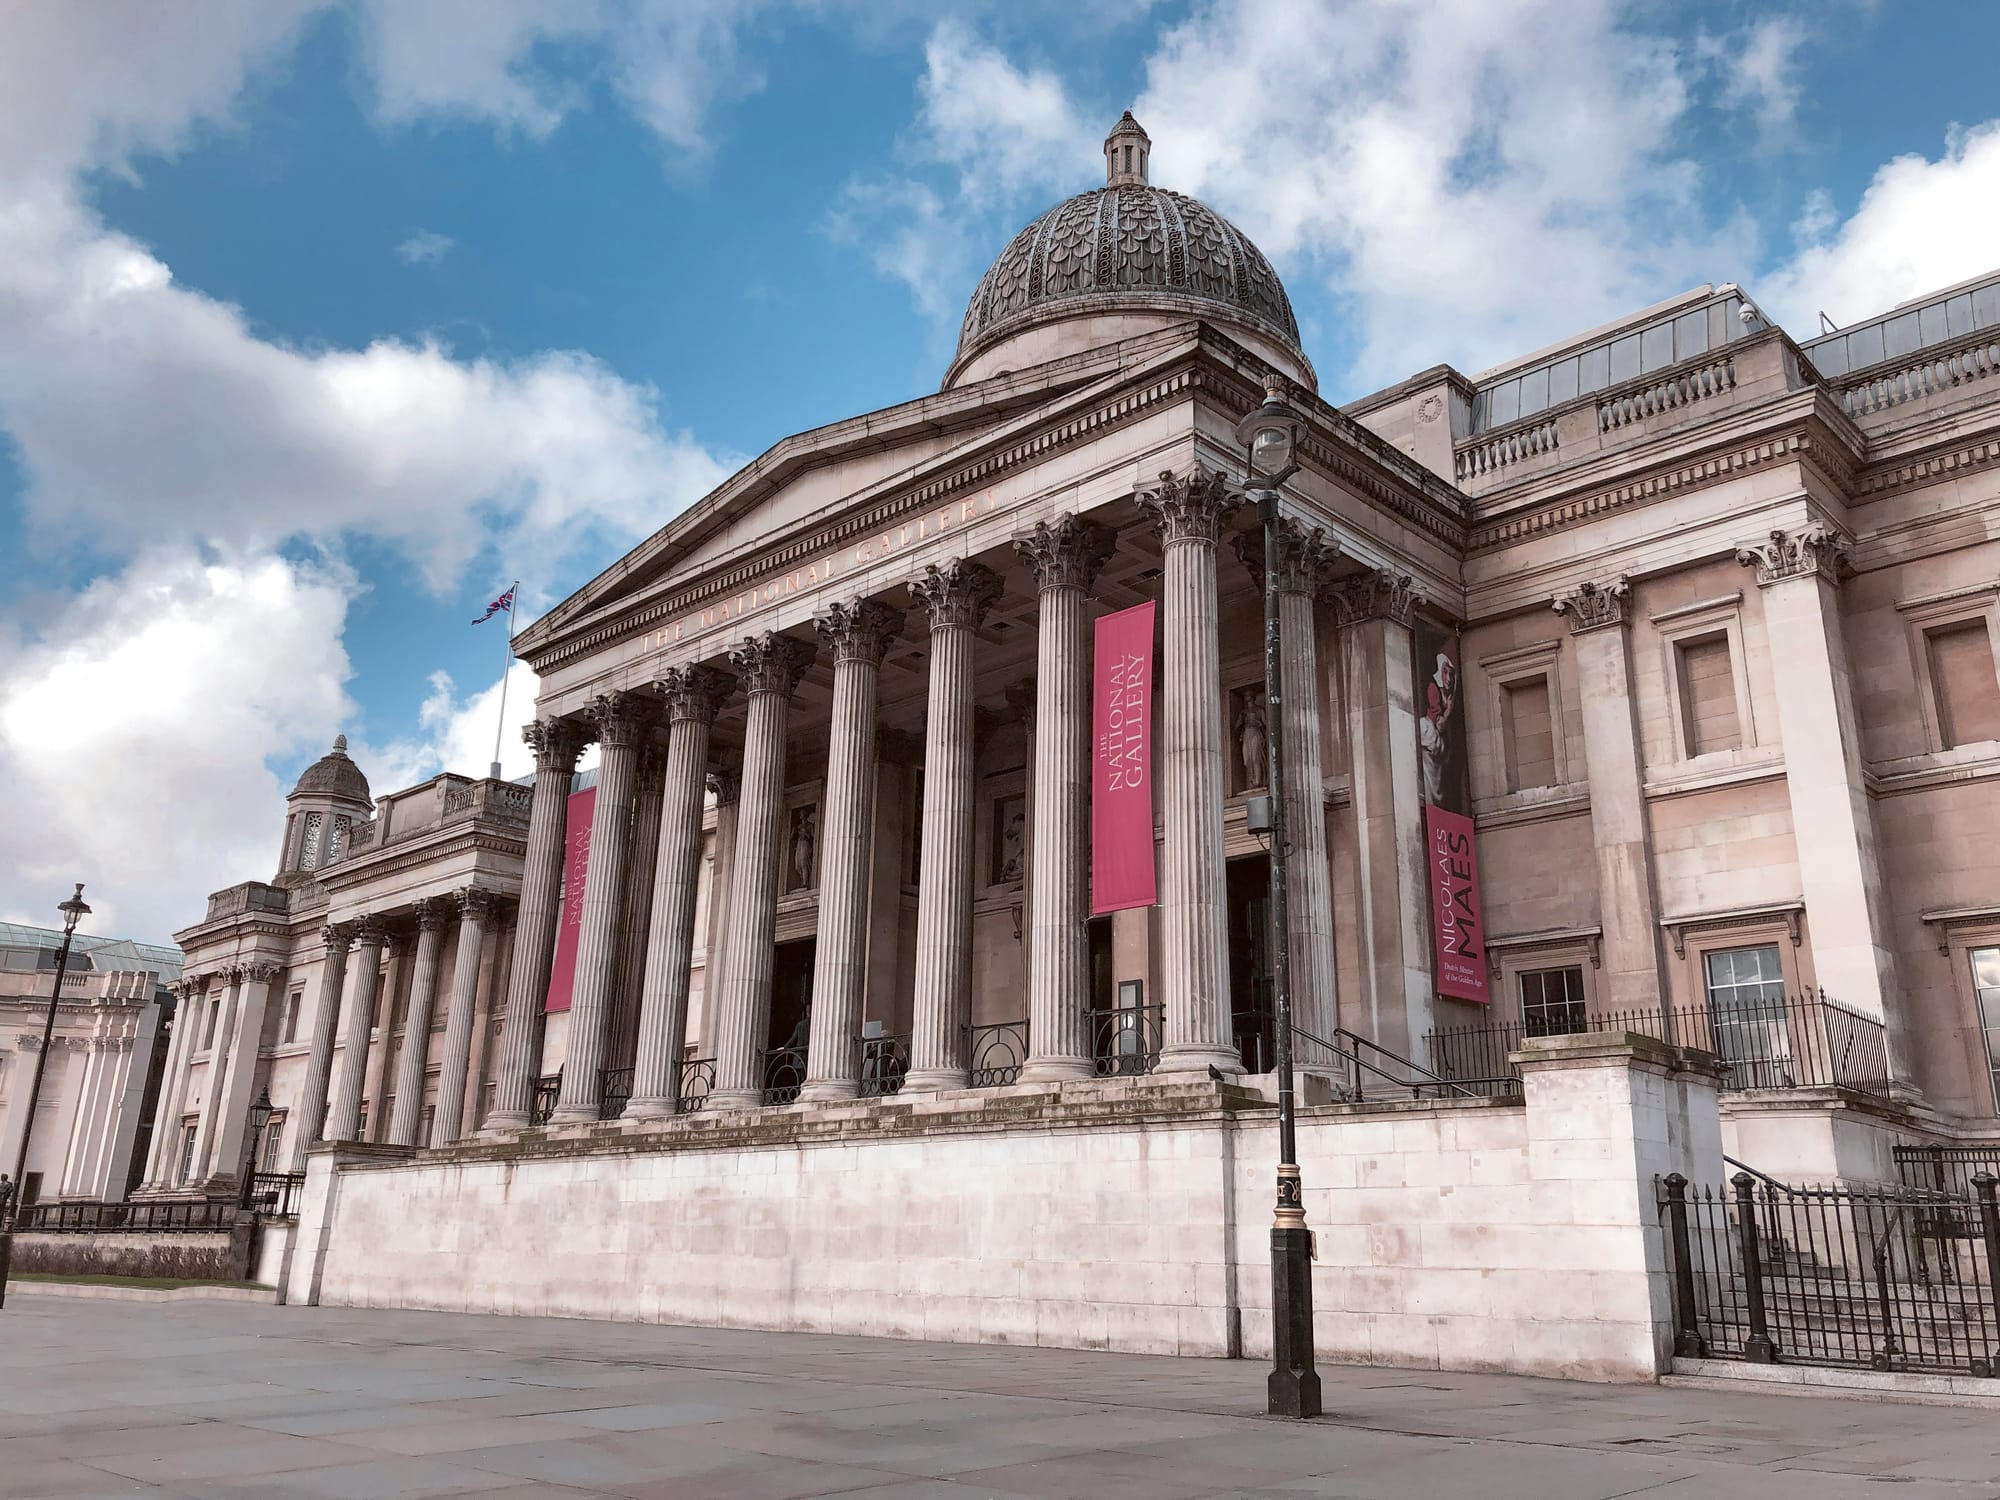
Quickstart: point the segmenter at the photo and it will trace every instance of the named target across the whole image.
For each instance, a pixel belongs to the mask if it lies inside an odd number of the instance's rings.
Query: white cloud
[[[343,685],[350,672],[340,636],[354,580],[337,567],[299,565],[271,555],[203,558],[190,548],[162,548],[142,554],[118,577],[101,579],[61,609],[38,638],[8,640],[0,657],[0,785],[0,846],[9,852],[0,879],[0,910],[48,926],[47,906],[80,878],[88,882],[94,930],[155,940],[200,918],[205,891],[230,881],[274,874],[285,792],[266,758],[324,749],[350,709]]]
[[[1852,215],[1838,223],[1824,194],[1814,196],[1796,229],[1803,241],[1795,256],[1760,280],[1765,306],[1799,337],[1816,331],[1820,309],[1843,325],[1886,311],[1899,302],[1993,270],[2000,261],[2000,121],[1967,130],[1953,130],[1936,161],[1914,154],[1898,157],[1879,168]]]
[[[955,168],[960,199],[973,209],[1008,203],[1029,191],[1047,191],[1092,175],[1093,151],[1112,122],[1094,127],[1084,121],[1057,74],[1047,69],[1017,67],[997,47],[982,41],[960,24],[948,21],[935,27],[925,48],[925,71],[919,83],[918,155]]]
[[[419,230],[396,246],[396,254],[405,264],[434,266],[440,263],[456,243],[452,237],[429,230]]]
[[[1722,73],[1721,105],[1747,112],[1767,140],[1783,137],[1794,125],[1801,94],[1798,52],[1808,37],[1805,25],[1793,15],[1763,16],[1741,32],[1709,43],[1707,49]]]
[[[429,677],[429,693],[420,709],[415,732],[396,735],[382,746],[366,745],[356,751],[357,759],[383,789],[409,786],[445,771],[479,778],[490,774],[497,734],[501,775],[509,780],[534,772],[533,756],[522,737],[521,729],[532,717],[538,678],[526,663],[514,658],[507,672],[504,723],[502,716],[500,675],[461,698],[451,673],[439,670]]]

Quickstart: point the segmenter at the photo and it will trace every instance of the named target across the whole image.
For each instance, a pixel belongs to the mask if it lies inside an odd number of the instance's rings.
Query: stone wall
[[[106,1275],[141,1278],[204,1280],[248,1280],[252,1247],[248,1215],[235,1230],[186,1233],[138,1231],[64,1232],[19,1231],[15,1236],[12,1264],[14,1271],[72,1275]]]
[[[1276,1151],[1275,1114],[1263,1100],[1229,1084],[1123,1080],[688,1120],[640,1134],[619,1124],[415,1156],[389,1148],[323,1148],[312,1155],[287,1297],[294,1302],[573,1316],[1217,1356],[1267,1353],[1271,1185]],[[1300,1120],[1300,1153],[1319,1250],[1314,1293],[1324,1359],[1645,1380],[1661,1369],[1667,1296],[1651,1178],[1668,1170],[1720,1173],[1714,1077],[1661,1043],[1597,1036],[1540,1045],[1526,1065],[1526,1104],[1483,1101],[1308,1109]]]

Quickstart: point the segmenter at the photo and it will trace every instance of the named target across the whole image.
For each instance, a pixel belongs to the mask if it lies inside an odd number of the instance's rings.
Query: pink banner
[[[1473,823],[1469,817],[1432,804],[1425,811],[1436,956],[1436,984],[1440,995],[1481,1003],[1489,1001]]]
[[[1157,901],[1152,760],[1154,602],[1149,602],[1096,619],[1093,700],[1092,861],[1092,911],[1094,915],[1153,905]]]
[[[565,859],[560,920],[545,1007],[546,1012],[568,1011],[571,1007],[596,791],[594,787],[569,795],[566,808]]]

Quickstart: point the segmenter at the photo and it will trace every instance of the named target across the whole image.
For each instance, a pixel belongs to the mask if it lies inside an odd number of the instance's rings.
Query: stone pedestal
[[[911,587],[926,609],[931,627],[931,662],[926,728],[922,860],[920,872],[911,1068],[904,1081],[904,1092],[960,1088],[966,1084],[972,948],[974,756],[973,734],[974,648],[977,626],[1002,588],[999,576],[978,563],[956,560],[929,568]]]

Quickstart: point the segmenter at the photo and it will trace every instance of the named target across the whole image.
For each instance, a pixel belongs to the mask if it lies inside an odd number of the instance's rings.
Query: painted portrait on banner
[[[1483,920],[1469,785],[1465,704],[1460,669],[1460,645],[1457,633],[1418,618],[1414,628],[1420,776],[1425,816],[1427,873],[1434,938],[1435,984],[1439,995],[1481,1003],[1489,1001]]]

